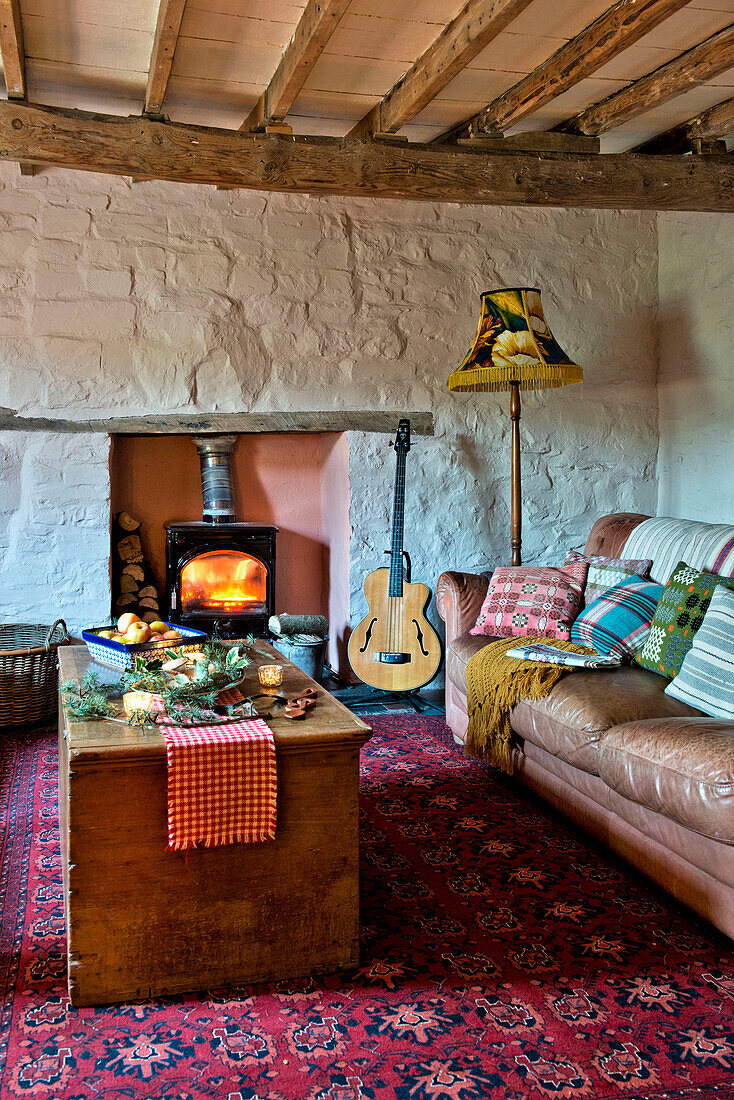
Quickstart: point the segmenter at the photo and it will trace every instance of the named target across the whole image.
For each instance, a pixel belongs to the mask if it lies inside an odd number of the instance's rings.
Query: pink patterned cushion
[[[583,593],[588,570],[588,562],[580,562],[562,567],[513,567],[499,568],[493,573],[485,599],[472,634],[502,637],[537,635],[566,640],[570,639],[570,630],[583,604]]]

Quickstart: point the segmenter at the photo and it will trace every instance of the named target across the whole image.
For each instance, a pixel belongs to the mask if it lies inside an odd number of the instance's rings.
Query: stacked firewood
[[[145,622],[150,623],[161,619],[158,590],[155,576],[149,563],[144,556],[140,531],[142,523],[127,512],[123,511],[114,517],[112,539],[112,580],[113,614],[116,618],[127,612],[132,612]]]

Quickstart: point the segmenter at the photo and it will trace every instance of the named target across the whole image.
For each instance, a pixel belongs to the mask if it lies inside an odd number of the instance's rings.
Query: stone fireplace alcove
[[[271,524],[279,528],[275,604],[277,611],[323,613],[330,621],[330,658],[333,665],[345,672],[344,651],[349,620],[349,550],[350,536],[348,446],[344,432],[240,434],[232,458],[233,486],[237,520]],[[110,507],[112,515],[124,510],[141,520],[144,549],[154,571],[161,594],[165,583],[165,524],[202,519],[201,473],[195,445],[187,434],[134,435],[113,435],[110,459]]]

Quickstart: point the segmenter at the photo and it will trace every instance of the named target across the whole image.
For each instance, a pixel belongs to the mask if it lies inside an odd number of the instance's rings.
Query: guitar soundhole
[[[418,642],[422,655],[427,657],[429,654],[428,650],[424,647],[424,636],[417,619],[414,618],[412,621],[416,627],[417,637]]]
[[[373,617],[367,629],[363,646],[359,650],[360,653],[364,653],[367,649],[369,645],[371,639],[374,626],[377,621],[377,617]]]

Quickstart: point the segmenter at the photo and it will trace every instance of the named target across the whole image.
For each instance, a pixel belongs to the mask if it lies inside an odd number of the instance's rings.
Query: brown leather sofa
[[[520,702],[512,712],[515,775],[578,825],[584,828],[734,940],[734,721],[712,718],[664,694],[665,678],[628,666],[609,672],[576,671],[562,678],[545,700]],[[487,577],[447,571],[438,579],[437,607],[446,624],[446,718],[457,742],[464,743],[467,728],[466,665],[470,657],[491,639],[470,635],[488,586]],[[647,516],[620,514],[600,518],[592,529],[584,552],[622,557],[629,532]]]

